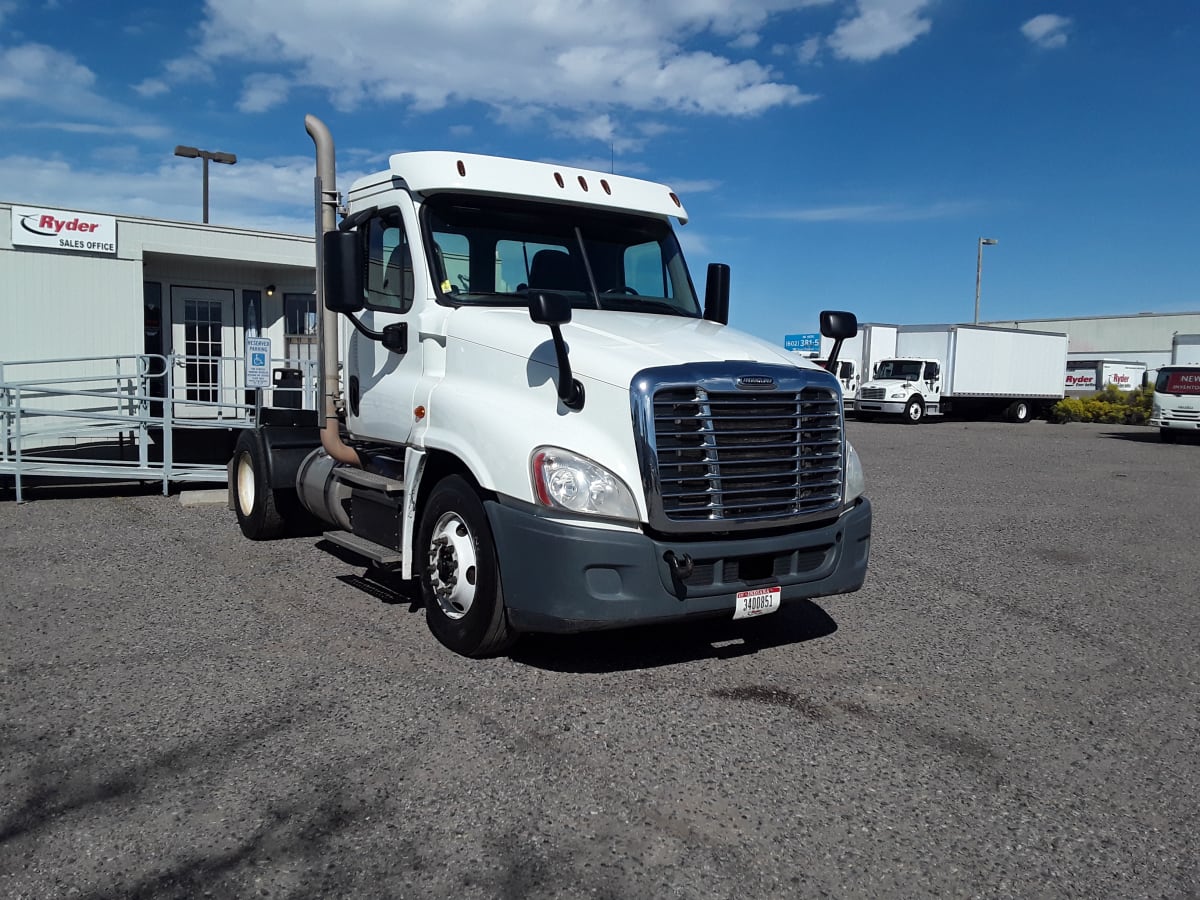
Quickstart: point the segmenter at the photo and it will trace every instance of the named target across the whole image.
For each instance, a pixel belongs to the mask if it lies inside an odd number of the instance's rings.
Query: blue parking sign
[[[819,353],[821,349],[821,337],[819,333],[805,333],[803,334],[795,334],[785,335],[784,340],[784,346],[786,350],[793,350],[803,352],[810,352]]]

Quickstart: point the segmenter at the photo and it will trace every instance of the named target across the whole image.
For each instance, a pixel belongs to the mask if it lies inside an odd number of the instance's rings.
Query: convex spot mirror
[[[561,294],[538,292],[529,299],[529,311],[532,321],[537,324],[552,326],[565,324],[571,321],[572,315],[572,310],[569,300]]]

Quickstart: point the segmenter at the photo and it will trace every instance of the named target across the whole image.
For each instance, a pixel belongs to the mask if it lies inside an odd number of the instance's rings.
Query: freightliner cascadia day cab
[[[966,325],[900,326],[896,335],[896,356],[876,362],[870,379],[860,387],[856,405],[857,418],[866,419],[881,415],[896,416],[911,424],[922,422],[926,417],[943,415],[978,416],[1003,415],[1012,422],[1024,423],[1063,398],[1068,337],[1064,334]]]
[[[831,374],[727,326],[729,267],[710,266],[703,308],[696,295],[670,220],[687,221],[684,207],[669,187],[631,178],[539,163],[446,152],[394,154],[387,170],[354,182],[343,210],[335,185],[332,137],[311,115],[305,124],[317,147],[318,244],[322,409],[307,423],[294,411],[265,411],[257,427],[242,434],[230,464],[231,498],[242,531],[253,540],[277,536],[306,511],[329,526],[325,539],[419,584],[430,630],[446,647],[470,657],[503,653],[521,632],[572,632],[706,616],[751,617],[774,611],[791,600],[857,591],[868,565],[872,513],[858,456],[845,438],[839,384]],[[837,339],[854,335],[857,325],[850,313],[824,312],[821,330]]]

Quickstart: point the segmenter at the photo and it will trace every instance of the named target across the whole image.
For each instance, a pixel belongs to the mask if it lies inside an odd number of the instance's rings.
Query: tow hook
[[[671,570],[673,577],[680,581],[684,581],[692,575],[694,570],[694,562],[690,555],[684,552],[680,557],[672,550],[668,550],[664,555],[664,559]]]

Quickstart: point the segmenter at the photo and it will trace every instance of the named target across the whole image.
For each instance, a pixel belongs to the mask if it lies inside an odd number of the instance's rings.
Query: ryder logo
[[[56,236],[63,231],[83,233],[92,233],[100,227],[101,222],[86,222],[77,217],[70,220],[61,220],[49,214],[27,214],[21,217],[21,224],[24,229],[34,234],[45,236]]]

